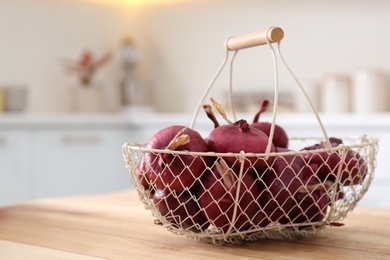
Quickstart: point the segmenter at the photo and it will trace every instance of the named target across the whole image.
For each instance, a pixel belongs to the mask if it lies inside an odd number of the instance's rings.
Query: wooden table
[[[358,207],[348,216],[343,227],[331,227],[312,238],[287,241],[275,240],[266,240],[240,245],[215,245],[198,242],[186,237],[173,234],[162,227],[153,224],[154,219],[149,211],[145,210],[134,191],[124,191],[107,194],[47,199],[0,208],[0,259],[159,259],[305,259],[390,259],[390,209],[385,209]]]

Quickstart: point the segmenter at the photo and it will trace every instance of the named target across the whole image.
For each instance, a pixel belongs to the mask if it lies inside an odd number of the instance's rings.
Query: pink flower
[[[68,60],[70,59],[65,60],[65,65],[68,70],[73,73],[76,73],[81,83],[85,87],[89,85],[92,79],[98,68],[102,67],[104,65],[111,59],[112,55],[109,53],[107,53],[98,59],[94,58],[92,53],[88,50],[84,50],[81,54],[78,60]]]

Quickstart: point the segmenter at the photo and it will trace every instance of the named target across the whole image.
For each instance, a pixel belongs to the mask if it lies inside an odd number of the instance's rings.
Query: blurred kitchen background
[[[245,0],[241,1],[223,0],[206,1],[202,0],[152,0],[146,1],[124,0],[109,1],[95,0],[57,0],[53,1],[39,0],[5,0],[1,1],[0,16],[2,39],[0,53],[0,87],[27,87],[28,93],[25,110],[29,112],[66,112],[72,110],[71,89],[77,82],[77,77],[66,72],[62,59],[77,59],[87,49],[97,58],[109,52],[113,55],[112,59],[98,70],[93,80],[101,85],[105,94],[100,109],[104,111],[117,111],[121,109],[121,95],[120,84],[124,77],[121,50],[125,45],[125,38],[129,38],[138,54],[135,74],[139,91],[136,102],[162,112],[192,111],[197,103],[197,99],[216,71],[225,53],[222,42],[229,37],[256,31],[276,25],[284,28],[285,34],[281,47],[286,60],[295,73],[309,88],[325,84],[328,76],[353,78],[358,69],[380,70],[387,74],[390,69],[390,52],[386,50],[390,44],[389,29],[389,17],[390,3],[384,0],[364,1],[313,1],[299,0],[293,3],[287,0],[267,1]],[[242,95],[252,97],[255,92],[267,92],[273,88],[272,59],[268,46],[242,51],[236,61],[235,87]],[[283,73],[280,83],[282,90],[296,92],[296,84],[289,79],[289,74]],[[220,81],[215,87],[223,99],[227,81]],[[287,105],[293,106],[294,102],[289,100]],[[369,92],[376,91],[373,86]],[[173,100],[173,93],[178,97]]]
[[[253,32],[275,26],[283,28],[285,36],[281,43],[282,54],[311,97],[312,102],[321,113],[332,134],[372,134],[381,138],[381,149],[390,141],[390,105],[387,100],[390,93],[389,75],[390,69],[390,2],[385,0],[310,1],[208,0],[1,0],[0,5],[0,112],[0,138],[1,204],[43,197],[82,193],[101,192],[130,187],[121,152],[121,146],[125,141],[144,142],[157,130],[171,123],[188,123],[204,90],[216,72],[225,54],[223,43],[228,37]],[[234,86],[235,106],[239,112],[254,114],[263,98],[273,98],[274,82],[272,56],[268,45],[239,51],[234,64]],[[318,130],[314,117],[306,117],[310,111],[296,84],[280,63],[280,122],[292,133],[313,135]],[[390,178],[380,163],[387,156],[382,149],[378,157],[378,185],[364,203],[389,207],[388,196],[378,202],[376,194],[384,193],[390,185]],[[224,104],[227,100],[228,75],[225,70],[216,82],[211,94]],[[199,126],[206,133],[210,124],[202,119]]]

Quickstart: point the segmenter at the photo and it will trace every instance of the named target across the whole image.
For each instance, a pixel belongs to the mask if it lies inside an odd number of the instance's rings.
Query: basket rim
[[[375,137],[366,135],[360,136],[338,137],[344,140],[358,140],[362,141],[358,144],[341,144],[335,147],[328,148],[324,148],[312,150],[293,150],[285,152],[256,153],[250,152],[241,151],[240,153],[231,152],[223,153],[217,153],[212,151],[204,152],[189,151],[185,150],[184,151],[180,151],[165,149],[160,149],[148,148],[146,144],[139,144],[135,143],[127,142],[123,145],[123,150],[125,154],[129,150],[134,150],[142,152],[148,152],[158,154],[171,154],[180,155],[203,156],[208,156],[215,157],[213,156],[228,157],[234,156],[255,157],[263,157],[268,156],[272,157],[292,155],[300,155],[316,153],[325,152],[329,152],[340,151],[349,149],[354,148],[359,148],[367,146],[373,146],[378,145],[379,139]],[[290,140],[300,140],[313,139],[324,140],[324,137],[291,137]]]

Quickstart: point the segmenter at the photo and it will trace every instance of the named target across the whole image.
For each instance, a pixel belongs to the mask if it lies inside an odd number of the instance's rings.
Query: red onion
[[[232,232],[246,230],[253,225],[266,226],[270,221],[265,218],[261,210],[257,201],[261,191],[260,188],[253,175],[244,173],[241,180],[237,178],[238,173],[232,171],[223,159],[220,159],[211,170],[201,178],[201,184],[198,193],[199,203],[206,216],[209,220],[211,224],[227,233],[232,225]],[[234,208],[236,204],[236,214],[234,218]]]
[[[285,217],[297,205],[297,201],[300,202],[302,195],[301,193],[311,193],[313,189],[317,189],[317,186],[313,186],[309,181],[313,176],[316,178],[311,167],[307,165],[303,158],[299,155],[279,155],[274,161],[270,168],[261,176],[260,184],[263,191],[262,195],[260,198],[260,203],[269,217],[274,221],[283,222]]]
[[[184,190],[193,188],[198,179],[205,170],[207,166],[209,157],[194,156],[189,154],[181,155],[170,153],[163,153],[145,152],[143,155],[144,162],[141,169],[142,175],[147,177],[151,182],[161,189],[167,188],[179,192]],[[153,135],[147,145],[147,149],[163,149],[175,151],[204,152],[208,152],[208,147],[202,136],[195,130],[179,125],[175,125],[164,128]]]
[[[166,190],[162,190],[158,189],[154,194],[153,198],[153,202],[161,215],[178,228],[195,232],[199,232],[206,229],[209,225],[208,221],[200,209],[199,205],[194,196],[187,192],[185,192],[178,194],[175,192],[169,192]]]
[[[207,138],[207,143],[210,150],[219,153],[239,153],[242,151],[249,153],[265,153],[268,142],[268,136],[262,132],[250,126],[245,119],[241,119],[231,125],[222,125],[212,130]],[[258,168],[266,167],[274,158],[270,157],[266,160],[265,158],[247,157],[244,164],[245,168],[252,166]],[[224,157],[228,165],[236,168],[241,166],[236,157],[231,157]],[[270,152],[274,152],[275,148],[272,144]]]
[[[306,194],[304,198],[299,201],[299,206],[294,207],[289,214],[290,221],[293,223],[309,223],[322,221],[325,218],[330,201],[329,194],[324,190],[319,190],[311,193]]]
[[[146,157],[142,156],[141,157],[137,166],[136,175],[139,180],[140,185],[144,188],[145,191],[152,191],[152,186],[150,182],[150,181],[145,173],[147,168],[147,166],[144,159]]]
[[[325,218],[330,201],[330,197],[327,191],[328,187],[319,180],[312,172],[308,171],[304,171],[300,177],[302,181],[303,185],[294,197],[297,203],[287,212],[287,216],[281,219],[280,221],[282,224],[293,223],[309,223],[322,221]]]
[[[264,100],[261,105],[260,109],[259,110],[255,116],[251,125],[253,127],[260,130],[266,134],[268,136],[270,135],[271,127],[272,127],[272,123],[268,122],[259,122],[259,118],[262,112],[263,113],[267,109],[270,103],[268,100]],[[275,124],[274,134],[272,140],[273,144],[277,147],[287,148],[288,146],[289,139],[287,134],[285,130],[279,125]]]
[[[327,181],[335,182],[338,177],[337,176],[340,166],[341,168],[341,172],[339,180],[342,185],[353,185],[361,183],[364,179],[367,173],[367,165],[364,159],[360,154],[349,148],[344,148],[347,150],[338,150],[329,152],[325,151],[321,152],[314,152],[316,150],[323,149],[325,148],[324,141],[304,148],[301,150],[308,150],[313,151],[313,153],[302,155],[309,164],[317,164],[319,168],[317,175],[323,181]],[[341,139],[335,138],[329,138],[331,147],[336,147],[343,143]],[[345,151],[345,159],[343,160],[342,156]]]

